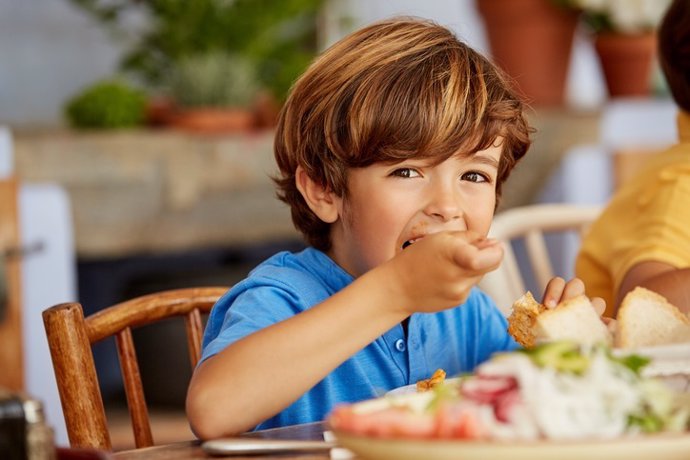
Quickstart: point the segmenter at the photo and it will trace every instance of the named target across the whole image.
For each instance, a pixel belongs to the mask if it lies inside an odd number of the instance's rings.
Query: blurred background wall
[[[0,123],[15,125],[51,125],[63,123],[62,106],[68,98],[85,85],[112,74],[116,68],[121,50],[102,27],[67,1],[59,0],[0,0]]]
[[[62,107],[66,100],[87,84],[116,73],[119,59],[126,41],[122,36],[119,42],[101,25],[66,0],[0,0],[0,123],[18,126],[63,124]],[[328,45],[344,34],[366,23],[396,14],[409,14],[429,18],[450,27],[473,47],[485,53],[489,50],[483,22],[476,9],[474,0],[429,0],[422,2],[411,0],[330,0],[323,14],[324,18],[321,34],[321,48]],[[567,100],[575,107],[593,108],[602,103],[605,93],[600,71],[590,43],[577,34],[569,71]],[[132,17],[132,25],[137,25],[137,17]]]

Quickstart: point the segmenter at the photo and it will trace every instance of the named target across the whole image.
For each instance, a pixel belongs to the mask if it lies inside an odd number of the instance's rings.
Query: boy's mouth
[[[413,238],[404,242],[402,245],[402,248],[403,250],[407,248],[407,247],[420,240],[423,237],[416,237],[418,238]]]

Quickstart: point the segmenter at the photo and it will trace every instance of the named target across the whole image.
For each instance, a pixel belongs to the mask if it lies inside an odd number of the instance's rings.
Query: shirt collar
[[[310,266],[313,270],[314,275],[318,276],[326,284],[335,291],[337,291],[350,284],[354,280],[353,276],[348,273],[326,254],[319,250],[312,247],[308,247],[302,253],[311,260]]]

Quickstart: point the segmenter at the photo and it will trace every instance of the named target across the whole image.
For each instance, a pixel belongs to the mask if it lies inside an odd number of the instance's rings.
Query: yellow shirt
[[[658,261],[680,268],[690,267],[690,114],[681,111],[678,116],[678,129],[680,143],[659,154],[616,193],[584,239],[576,263],[575,274],[584,281],[588,295],[605,299],[609,317],[613,311],[616,294],[625,275],[635,265],[644,261]]]

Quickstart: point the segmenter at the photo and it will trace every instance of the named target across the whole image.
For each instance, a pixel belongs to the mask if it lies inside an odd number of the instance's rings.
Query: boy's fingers
[[[473,245],[479,249],[482,249],[502,244],[499,240],[491,238],[480,237],[473,241],[472,242]]]
[[[590,301],[598,315],[601,316],[605,313],[606,304],[603,298],[597,297],[593,297]]]
[[[455,255],[455,262],[460,266],[471,271],[479,273],[484,273],[496,268],[500,263],[503,257],[503,247],[499,242],[494,242],[487,244],[482,242],[481,244],[486,247],[478,248],[475,244],[461,246]]]
[[[579,296],[585,294],[585,286],[583,281],[578,278],[574,278],[567,282],[563,291],[561,295],[561,301]]]
[[[564,291],[566,284],[565,280],[559,277],[555,277],[550,280],[547,285],[543,297],[543,304],[548,308],[554,308],[559,302]]]
[[[609,331],[615,336],[617,328],[617,322],[615,319],[606,317],[602,317],[602,319],[606,325]]]
[[[497,268],[500,264],[503,258],[503,249],[502,245],[498,244],[493,245],[482,249],[478,252],[477,262],[478,266],[476,268],[482,271],[489,271]]]
[[[548,308],[554,308],[559,302],[576,297],[585,293],[585,287],[583,282],[577,278],[572,279],[566,283],[564,279],[559,277],[555,277],[548,284],[544,294],[544,305]]]
[[[474,267],[484,272],[493,270],[498,267],[503,259],[504,253],[503,243],[496,239],[483,238],[473,243],[477,249],[476,265]]]

